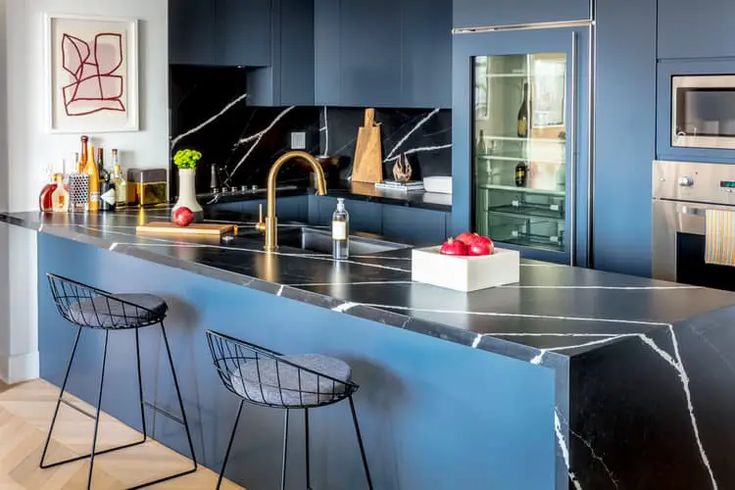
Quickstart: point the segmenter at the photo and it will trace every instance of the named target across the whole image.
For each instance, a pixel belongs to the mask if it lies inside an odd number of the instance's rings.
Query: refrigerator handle
[[[578,63],[578,34],[574,30],[571,35],[571,69],[570,84],[571,100],[570,123],[570,132],[568,140],[570,156],[570,230],[569,237],[570,265],[575,267],[576,263],[577,208],[576,206],[577,174],[577,125],[578,95],[577,91]]]

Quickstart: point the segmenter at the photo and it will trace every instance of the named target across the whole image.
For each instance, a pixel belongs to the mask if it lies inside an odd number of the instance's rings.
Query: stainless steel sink
[[[329,230],[297,225],[293,227],[280,227],[278,233],[279,247],[288,247],[319,253],[332,254],[332,238]],[[365,255],[410,248],[410,245],[387,241],[375,235],[364,233],[357,233],[350,236],[350,255]],[[256,235],[248,233],[248,238]]]

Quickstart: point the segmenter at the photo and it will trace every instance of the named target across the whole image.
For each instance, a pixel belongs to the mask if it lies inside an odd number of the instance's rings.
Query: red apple
[[[468,246],[470,245],[476,236],[479,236],[475,233],[468,232],[464,232],[460,234],[454,239],[461,242]]]
[[[440,253],[444,255],[459,256],[466,256],[468,252],[467,246],[462,242],[454,239],[450,237],[440,248]]]
[[[185,207],[181,207],[176,209],[173,213],[172,220],[174,224],[181,227],[185,227],[191,224],[194,220],[194,214],[189,208]]]

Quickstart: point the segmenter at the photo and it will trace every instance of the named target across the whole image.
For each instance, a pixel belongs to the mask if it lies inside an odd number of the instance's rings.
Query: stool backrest
[[[206,334],[213,361],[220,378],[228,390],[254,404],[280,408],[287,405],[294,409],[293,402],[286,403],[287,400],[299,399],[301,406],[307,406],[309,399],[321,400],[328,390],[321,388],[327,386],[331,392],[343,395],[329,400],[331,403],[349,395],[358,389],[358,384],[344,381],[299,365],[284,358],[282,354],[208,329]],[[236,390],[233,384],[233,378],[241,380],[248,379],[258,387],[252,393],[247,390]],[[282,375],[286,371],[296,375],[296,384],[285,384]],[[265,390],[277,390],[276,401],[281,403],[273,403],[273,397],[266,395]],[[272,380],[275,372],[275,381]],[[308,376],[310,382],[306,382]]]
[[[53,299],[61,316],[71,323],[82,327],[119,329],[140,326],[140,318],[152,318],[156,316],[155,312],[116,297],[112,293],[51,273],[46,273]]]

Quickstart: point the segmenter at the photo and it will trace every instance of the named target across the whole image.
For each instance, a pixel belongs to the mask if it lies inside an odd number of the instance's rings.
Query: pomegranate
[[[459,256],[465,256],[468,254],[468,250],[467,245],[460,241],[456,240],[450,237],[440,248],[440,253],[444,255]]]
[[[194,214],[189,208],[185,207],[181,207],[176,209],[173,213],[172,220],[174,224],[181,227],[185,227],[191,224],[194,220]]]

